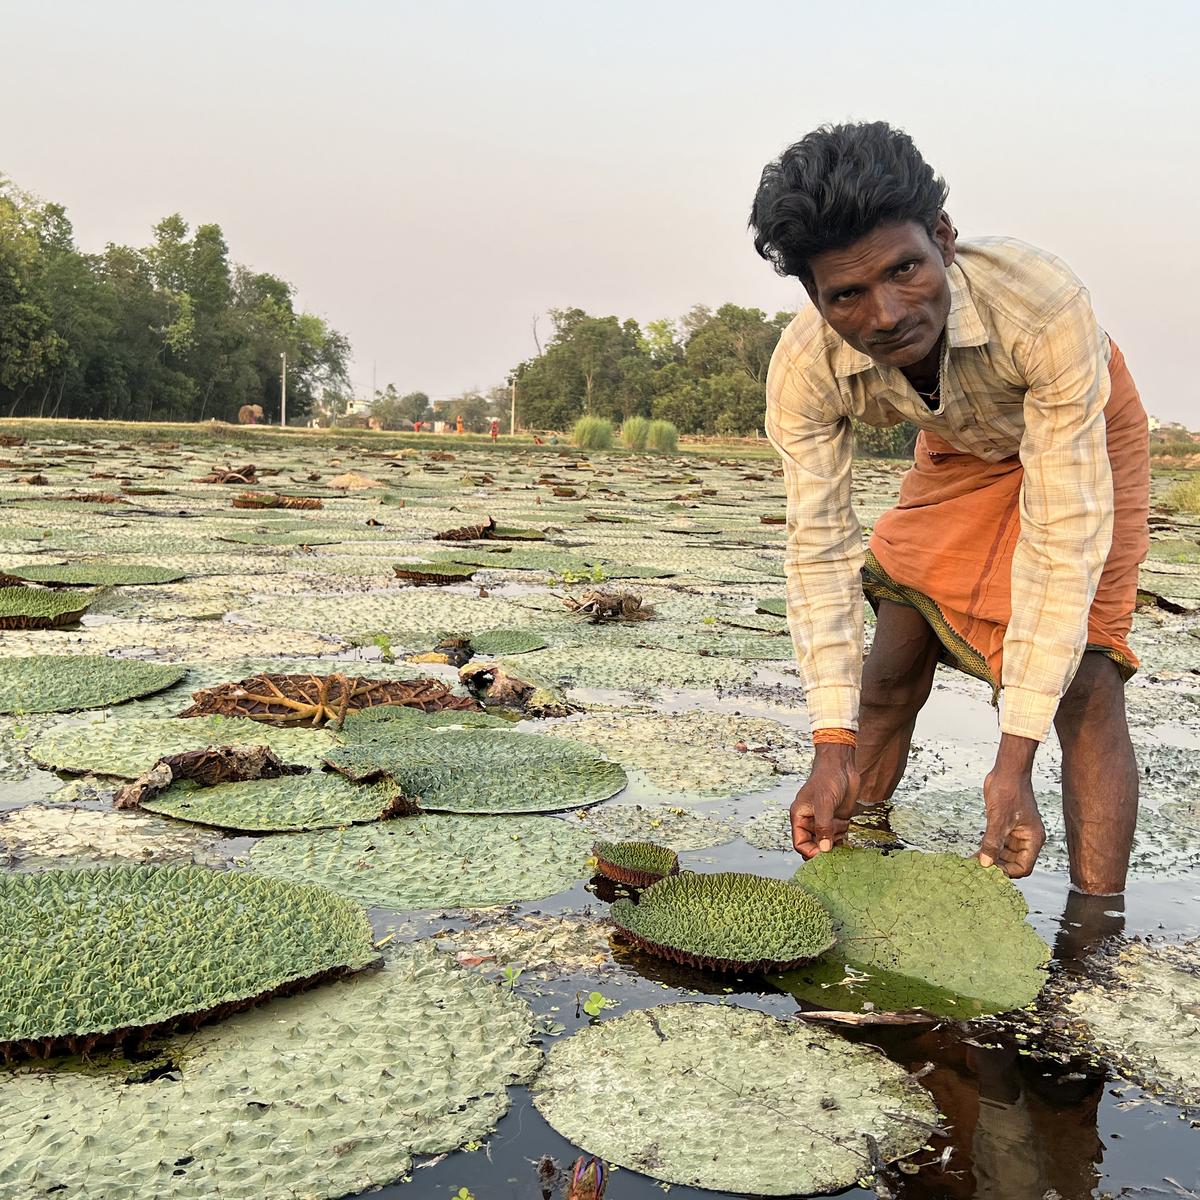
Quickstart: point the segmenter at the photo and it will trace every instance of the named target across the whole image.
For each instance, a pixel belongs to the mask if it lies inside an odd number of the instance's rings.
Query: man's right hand
[[[822,744],[817,747],[813,769],[804,785],[798,791],[790,809],[793,843],[796,850],[807,859],[840,844],[844,841],[859,793],[860,781],[855,765],[855,751],[853,747],[836,744]]]

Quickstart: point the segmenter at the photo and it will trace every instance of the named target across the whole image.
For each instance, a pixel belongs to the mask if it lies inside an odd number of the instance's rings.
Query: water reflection
[[[949,1137],[930,1142],[939,1156],[950,1150],[944,1168],[927,1168],[905,1183],[905,1200],[1039,1200],[1056,1195],[1064,1200],[1088,1200],[1100,1181],[1104,1147],[1098,1128],[1098,1114],[1108,1074],[1091,1062],[1048,1063],[1025,1054],[1015,1035],[964,1039],[955,1032],[939,1028],[910,1036],[900,1048],[902,1060],[917,1070],[923,1061],[936,1065],[923,1079],[944,1115]],[[1069,891],[1053,949],[1062,969],[1068,971],[1107,939],[1124,931],[1124,903],[1121,897],[1092,897]]]

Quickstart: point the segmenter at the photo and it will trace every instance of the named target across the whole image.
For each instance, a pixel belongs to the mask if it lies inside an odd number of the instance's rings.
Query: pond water
[[[98,512],[70,499],[65,488],[88,489],[86,468],[53,459],[63,448],[28,444],[14,458],[45,455],[52,486],[40,495],[0,481],[11,542],[0,542],[0,570],[38,559],[174,566],[186,576],[176,585],[113,587],[74,628],[6,633],[4,654],[91,654],[189,664],[186,686],[100,713],[0,717],[0,811],[38,802],[108,808],[112,781],[71,781],[36,766],[26,751],[51,728],[179,712],[193,689],[265,670],[341,671],[416,674],[403,656],[430,648],[441,630],[535,629],[553,642],[548,671],[584,713],[558,722],[649,713],[685,720],[699,711],[778,725],[777,745],[741,749],[788,765],[752,787],[693,793],[663,785],[662,768],[713,748],[657,731],[658,759],[638,757],[646,747],[622,745],[631,784],[605,805],[675,805],[764,833],[765,850],[741,838],[679,855],[695,871],[737,870],[788,879],[800,861],[778,838],[806,762],[808,725],[785,633],[757,605],[782,594],[780,526],[782,483],[763,462],[596,457],[587,501],[553,497],[543,472],[585,473],[570,454],[469,450],[449,472],[427,472],[423,455],[400,460],[348,447],[307,457],[291,445],[255,447],[265,486],[322,496],[324,510],[287,512],[296,529],[313,525],[315,545],[249,545],[227,536],[280,518],[230,507],[230,491],[197,480],[213,461],[245,462],[242,447],[143,450],[109,443],[97,449],[120,478],[172,489],[162,509]],[[1039,1031],[1049,1025],[1006,1019],[836,1026],[845,1039],[876,1047],[927,1087],[943,1115],[942,1129],[911,1162],[843,1195],[901,1200],[1072,1200],[1108,1196],[1200,1198],[1200,1114],[1166,1103]],[[681,968],[610,941],[597,964],[517,973],[511,984],[542,1021],[545,1048],[594,1022],[674,1000],[734,1004],[797,1020],[802,1004],[766,981]],[[519,576],[490,566],[468,585],[401,590],[390,564],[454,549],[431,534],[490,514],[503,524],[545,526],[547,542],[513,543],[514,553],[551,550],[677,572],[670,580],[618,579],[660,609],[643,627],[599,628],[568,620],[560,593],[588,588],[532,569]],[[1107,938],[1143,936],[1179,940],[1200,936],[1200,868],[1149,836],[1124,897],[1085,898],[1070,891],[1059,854],[1019,884],[1034,923],[1067,977]],[[1145,668],[1128,689],[1135,743],[1148,775],[1143,795],[1152,811],[1164,796],[1194,795],[1200,777],[1200,607],[1183,614],[1139,613],[1137,631]],[[551,1200],[538,1167],[547,1157],[565,1167],[580,1153],[540,1117],[526,1087],[513,1087],[510,1106],[493,1133],[444,1157],[417,1159],[410,1178],[361,1195],[395,1200],[449,1200],[465,1188],[478,1200]],[[897,799],[911,811],[927,796],[978,798],[999,734],[985,686],[940,668]],[[578,914],[603,920],[615,891],[595,881],[501,911],[370,911],[376,933],[400,941],[441,934],[461,935],[447,954],[502,918]],[[735,1197],[656,1181],[629,1170],[613,1170],[607,1200]],[[869,516],[893,502],[900,471],[891,464],[865,464],[855,499]],[[1048,818],[1057,804],[1061,758],[1052,738],[1038,755],[1034,784]],[[356,469],[406,493],[333,494],[313,477]],[[1195,557],[1155,582],[1160,592],[1200,573],[1200,527],[1181,518],[1162,531],[1195,544]],[[242,868],[254,840],[243,836],[220,842],[224,865]],[[579,1000],[598,989],[611,1004],[596,1018],[583,1013]],[[494,467],[500,483],[483,490],[460,474]],[[422,663],[419,673],[454,684],[455,668]],[[624,679],[622,654],[636,654],[641,679]],[[29,1195],[0,1180],[0,1200],[30,1200]],[[21,526],[46,530],[36,543],[23,543]],[[522,721],[518,728],[550,733],[552,722]],[[623,523],[588,520],[606,508]],[[655,654],[677,664],[655,674]],[[587,1118],[604,1127],[603,1103]]]
[[[842,1028],[846,1038],[875,1046],[907,1070],[920,1073],[943,1115],[946,1136],[932,1137],[914,1175],[895,1170],[877,1192],[854,1187],[840,1195],[864,1199],[890,1193],[899,1200],[1078,1200],[1092,1196],[1200,1196],[1200,1115],[1160,1101],[1083,1056],[1059,1063],[1031,1053],[1038,1045],[1022,1032],[983,1020],[969,1025],[947,1022],[911,1026]],[[1117,935],[1192,938],[1200,935],[1200,870],[1171,880],[1134,879],[1122,897],[1085,897],[1072,890],[1064,873],[1041,870],[1018,884],[1030,907],[1030,919],[1066,970]],[[545,1200],[556,1193],[539,1182],[538,1165],[545,1155],[566,1166],[580,1153],[541,1118],[525,1088],[515,1088],[511,1109],[482,1149],[420,1164],[411,1181],[368,1194],[394,1199],[449,1197],[465,1186],[480,1200]],[[737,1003],[782,1017],[795,1017],[799,1002],[760,979],[731,977],[676,966],[616,944],[621,974],[598,985],[623,1011],[677,1000]],[[942,674],[919,723],[916,738],[968,748],[995,743],[995,716],[985,698],[965,694],[959,682]],[[759,850],[739,839],[723,847],[680,854],[682,863],[703,871],[736,870],[787,878],[800,860],[792,852]],[[595,978],[580,974],[516,987],[537,1010],[563,1026],[562,1037],[595,1019],[580,1013],[577,1002],[597,985]],[[806,725],[803,713],[768,702],[678,692],[656,706],[671,712],[709,706]],[[735,1194],[658,1183],[632,1171],[614,1171],[605,1194],[612,1200],[650,1200],[664,1196],[703,1200]],[[604,912],[590,884],[538,903],[514,906],[515,913]],[[1160,730],[1166,744],[1195,745],[1195,730],[1169,723]],[[790,781],[752,801],[789,803],[796,784]],[[406,915],[374,911],[377,928],[386,929]],[[724,814],[737,810],[737,804],[712,804]]]

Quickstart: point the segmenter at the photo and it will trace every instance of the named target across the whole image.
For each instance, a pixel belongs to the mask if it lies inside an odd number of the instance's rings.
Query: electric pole
[[[510,435],[515,435],[516,431],[516,378],[515,374],[510,379],[511,387],[510,429]]]
[[[286,369],[287,365],[286,352],[281,352],[281,415],[280,424],[281,428],[286,428]]]

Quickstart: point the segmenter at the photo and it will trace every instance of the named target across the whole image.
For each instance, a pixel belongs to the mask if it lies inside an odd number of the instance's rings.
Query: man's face
[[[955,259],[955,230],[945,213],[940,214],[932,236],[917,222],[882,225],[844,249],[823,252],[808,262],[814,281],[805,287],[824,319],[847,343],[880,364],[902,368],[916,365],[933,352],[944,328],[951,303],[946,269]]]

